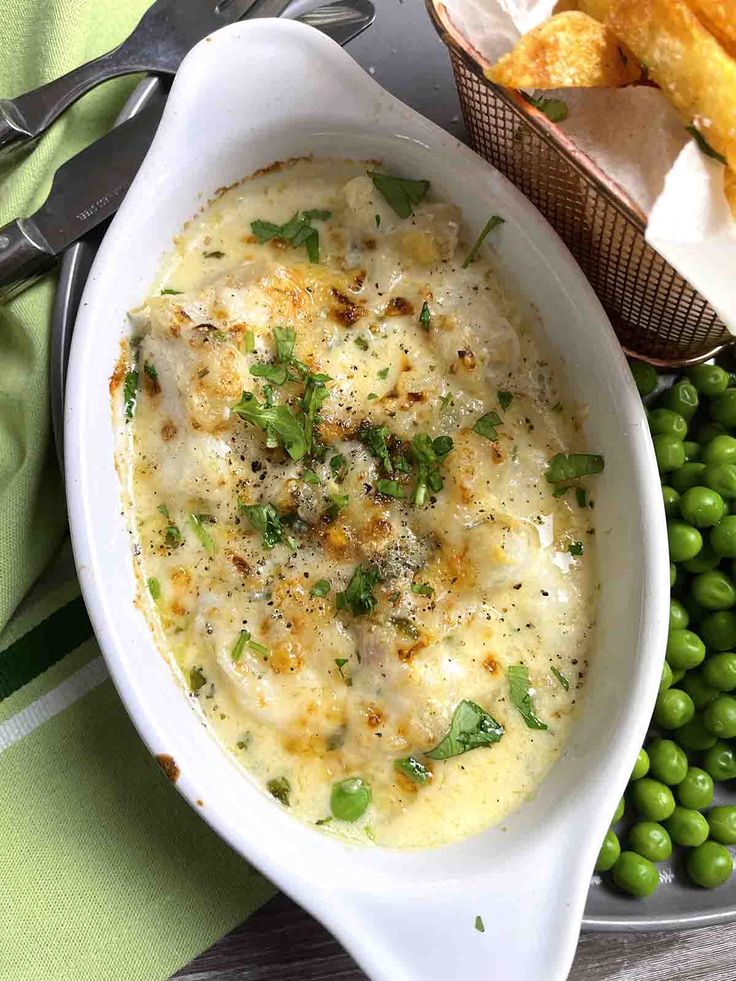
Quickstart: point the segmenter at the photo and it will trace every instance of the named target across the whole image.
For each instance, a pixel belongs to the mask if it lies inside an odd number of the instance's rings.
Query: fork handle
[[[82,96],[105,80],[140,70],[140,66],[120,47],[113,50],[71,71],[65,75],[14,99],[0,100],[0,157],[35,140],[70,106]]]

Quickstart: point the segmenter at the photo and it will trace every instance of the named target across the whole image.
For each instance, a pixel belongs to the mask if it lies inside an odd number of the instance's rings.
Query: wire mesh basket
[[[632,199],[565,136],[564,132],[516,91],[497,87],[483,77],[483,60],[455,30],[440,0],[426,0],[428,11],[441,38],[448,47],[463,114],[473,149],[497,168],[529,198],[561,236],[587,276],[607,312],[624,350],[631,355],[660,366],[681,366],[710,358],[734,339],[709,303],[645,240],[646,216]]]

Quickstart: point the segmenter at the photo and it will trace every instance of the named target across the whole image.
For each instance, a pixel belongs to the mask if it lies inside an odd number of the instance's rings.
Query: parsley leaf
[[[348,506],[349,500],[349,494],[330,493],[330,496],[332,503],[328,508],[325,514],[329,521],[334,521],[342,510],[343,510]]]
[[[425,331],[429,331],[431,324],[431,315],[428,303],[425,299],[422,306],[418,322]]]
[[[384,470],[388,473],[392,473],[394,468],[389,453],[387,443],[389,432],[386,426],[376,427],[369,424],[364,424],[359,427],[357,434],[359,439],[374,457],[379,460]]]
[[[293,358],[296,339],[296,333],[294,329],[288,326],[284,327],[276,326],[273,330],[277,361],[283,363],[289,363]]]
[[[259,654],[265,658],[269,656],[270,652],[265,646],[253,640],[249,631],[245,630],[240,630],[238,638],[231,652],[231,658],[233,662],[237,662],[242,656],[243,650],[247,647],[255,653]]]
[[[329,464],[331,472],[336,479],[339,477],[342,469],[345,465],[345,457],[341,454],[335,454],[330,459]]]
[[[345,678],[344,677],[342,669],[343,669],[344,665],[348,663],[348,658],[335,658],[334,661],[337,667],[340,674],[341,678]]]
[[[475,259],[484,241],[491,231],[498,226],[504,223],[504,219],[497,215],[493,215],[489,219],[479,235],[478,238],[465,259],[462,264],[463,269],[467,268]]]
[[[147,581],[148,590],[153,600],[156,601],[160,598],[161,592],[160,584],[157,578],[149,578]]]
[[[273,384],[279,386],[283,385],[288,379],[289,375],[286,366],[281,364],[258,363],[250,367],[250,374],[255,377],[261,377]]]
[[[189,670],[188,677],[189,687],[192,692],[195,692],[202,688],[206,683],[206,678],[199,667],[193,667]]]
[[[415,594],[429,596],[433,595],[434,591],[433,587],[427,583],[413,583],[411,587],[411,592]]]
[[[329,593],[331,586],[329,580],[323,579],[319,579],[314,585],[310,591],[310,595],[320,598],[326,597]]]
[[[587,492],[585,488],[581,487],[576,487],[575,490],[576,500],[579,508],[586,508],[588,503],[587,498]]]
[[[246,354],[253,353],[255,350],[255,335],[253,330],[248,329],[244,332],[243,339],[243,349]]]
[[[125,374],[123,393],[124,403],[124,413],[126,422],[133,418],[137,404],[137,397],[139,381],[139,372],[136,370],[131,370]]]
[[[601,455],[587,454],[569,454],[557,453],[549,462],[544,476],[549,483],[560,483],[565,482],[589,475],[595,475],[601,473],[604,468],[604,459]]]
[[[311,372],[307,375],[304,394],[301,402],[304,413],[304,421],[303,430],[307,453],[311,453],[313,449],[313,436],[314,426],[318,419],[319,409],[329,394],[324,382],[331,380],[329,375],[323,374],[312,374]]]
[[[389,366],[383,368],[377,372],[377,377],[382,380],[386,380],[389,370]]]
[[[158,372],[154,364],[146,362],[144,364],[144,373],[149,377],[152,382],[156,383],[158,380]]]
[[[497,392],[497,399],[499,404],[504,412],[507,410],[513,399],[511,392],[501,390]]]
[[[318,209],[310,209],[303,212],[304,217],[311,220],[321,220],[326,221],[332,216],[332,212],[328,210]]]
[[[550,670],[565,691],[569,691],[570,685],[569,681],[563,673],[559,671],[556,667],[552,666]]]
[[[413,180],[371,171],[367,172],[376,189],[400,218],[405,219],[411,217],[413,213],[413,206],[419,203],[423,199],[430,187],[430,182],[426,180]]]
[[[267,435],[267,445],[269,445],[268,435],[278,436],[289,456],[295,460],[299,460],[308,452],[309,444],[300,421],[287,405],[261,405],[252,393],[243,391],[240,402],[231,410],[247,422],[263,428]]]
[[[501,419],[495,411],[490,411],[478,419],[472,427],[472,431],[491,441],[496,441],[498,437],[495,427],[501,424]]]
[[[336,596],[336,604],[338,611],[349,607],[354,616],[372,613],[378,601],[373,594],[373,588],[380,580],[380,572],[372,566],[361,566],[356,567],[348,584],[344,591],[338,592]]]
[[[176,547],[182,543],[182,537],[179,528],[172,522],[168,508],[164,505],[160,505],[157,510],[161,514],[166,518],[168,523],[165,529],[165,541],[167,545],[172,548]]]
[[[469,700],[463,700],[456,707],[447,733],[435,748],[423,754],[429,758],[437,760],[452,758],[479,747],[488,746],[500,740],[504,733],[504,728],[489,714],[477,704]]]
[[[476,930],[481,933],[485,933],[485,928],[483,920],[481,916],[477,915],[475,919],[475,923],[474,925]]]
[[[243,510],[252,527],[262,535],[262,543],[265,548],[270,549],[283,541],[283,531],[279,514],[273,504],[244,506]]]
[[[331,216],[330,212],[313,209],[302,213],[296,212],[288,222],[280,226],[268,221],[256,220],[251,223],[251,230],[261,245],[276,238],[282,239],[290,243],[293,249],[305,245],[310,263],[319,263],[319,231],[311,225],[311,219],[324,220]]]
[[[439,469],[440,464],[453,448],[453,442],[450,436],[440,436],[433,440],[427,434],[420,434],[412,438],[411,451],[412,458],[417,466],[417,478],[414,491],[413,501],[416,506],[424,506],[430,489],[434,494],[443,488],[444,482]]]
[[[376,490],[383,495],[399,499],[403,499],[405,496],[404,490],[397,481],[390,479],[379,479],[376,484]]]
[[[357,336],[354,340],[355,345],[360,349],[364,351],[367,351],[369,347],[368,341],[362,336]]]
[[[556,123],[565,120],[568,116],[568,106],[563,100],[544,97],[534,97],[522,91],[521,94],[524,99],[546,115],[552,122]]]
[[[290,794],[291,788],[289,780],[285,777],[270,779],[266,785],[269,793],[287,808],[290,804]]]
[[[188,520],[195,534],[205,549],[208,555],[213,556],[215,549],[213,540],[204,525],[210,520],[208,515],[190,513]]]
[[[424,764],[412,756],[407,757],[394,760],[394,766],[396,770],[402,773],[414,782],[420,785],[424,785],[430,781],[432,776],[432,771]]]
[[[582,542],[578,541],[569,544],[567,551],[572,555],[578,557],[583,555],[584,551],[584,546]]]
[[[528,728],[543,730],[547,730],[548,726],[539,720],[535,714],[529,690],[529,673],[527,667],[521,664],[507,667],[507,676],[509,683],[511,700],[524,719]]]
[[[160,295],[164,296],[165,295],[181,295],[184,291],[170,288],[160,290]]]

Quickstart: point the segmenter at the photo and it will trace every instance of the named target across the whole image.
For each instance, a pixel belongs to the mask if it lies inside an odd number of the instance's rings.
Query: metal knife
[[[16,220],[0,229],[0,305],[19,294],[49,269],[64,250],[116,212],[145,156],[159,123],[165,101],[161,94],[141,113],[111,130],[108,134],[69,160],[56,172],[50,194],[43,206],[33,216]],[[340,0],[303,13],[298,19],[319,29],[343,46],[369,26],[375,18],[375,8],[370,0]],[[271,2],[283,4],[283,0],[263,0],[267,4]]]

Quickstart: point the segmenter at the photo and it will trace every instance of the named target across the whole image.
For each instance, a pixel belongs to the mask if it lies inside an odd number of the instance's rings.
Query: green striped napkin
[[[138,738],[109,679],[80,597],[68,543],[59,550],[66,528],[61,481],[51,447],[47,375],[53,283],[49,277],[0,311],[0,787],[0,980],[5,981],[153,981],[166,978],[264,902],[274,890],[214,834],[174,790]],[[57,76],[118,43],[131,29],[151,0],[0,0],[0,97],[11,96]],[[25,160],[0,175],[0,226],[16,216],[30,213],[44,200],[54,170],[69,156],[108,129],[134,84],[130,80],[109,83],[65,114]],[[27,597],[21,600],[55,552],[56,557]]]

